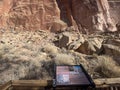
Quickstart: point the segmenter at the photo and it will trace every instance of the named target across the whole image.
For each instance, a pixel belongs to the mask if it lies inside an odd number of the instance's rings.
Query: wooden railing
[[[120,0],[108,0],[108,2],[120,2]]]
[[[49,87],[52,88],[52,80],[47,80],[49,81],[43,80],[18,80],[14,81],[9,81],[9,82],[5,84],[0,86],[0,90],[44,90],[45,87]],[[95,79],[94,81],[96,85],[96,89],[93,90],[120,90],[120,78],[106,78],[104,79]],[[61,90],[65,90],[63,89],[58,89]],[[89,89],[87,90],[91,90],[93,89]],[[50,90],[49,88],[48,90]],[[69,90],[68,88],[67,90]]]

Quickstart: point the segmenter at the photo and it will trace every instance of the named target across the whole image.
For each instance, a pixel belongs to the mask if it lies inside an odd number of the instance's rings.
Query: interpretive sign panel
[[[94,83],[90,77],[86,72],[84,68],[83,69],[82,65],[74,65],[70,66],[56,66],[55,73],[56,71],[55,76],[56,87],[57,86],[94,86]]]

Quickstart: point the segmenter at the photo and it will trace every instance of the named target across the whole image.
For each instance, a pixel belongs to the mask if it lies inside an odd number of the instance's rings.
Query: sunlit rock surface
[[[36,30],[40,29],[44,30],[55,31],[53,32],[59,31],[65,27],[66,25],[64,25],[62,24],[65,23],[69,26],[74,26],[75,28],[80,30],[80,32],[87,34],[92,33],[98,31],[112,31],[112,32],[116,31],[115,23],[111,18],[109,5],[107,0],[65,0],[1,0],[0,3],[0,27],[3,28],[10,28],[24,30]],[[53,30],[54,28],[52,27],[58,27],[53,25],[55,21],[61,22],[63,22],[63,23],[59,23],[61,27],[59,30]]]

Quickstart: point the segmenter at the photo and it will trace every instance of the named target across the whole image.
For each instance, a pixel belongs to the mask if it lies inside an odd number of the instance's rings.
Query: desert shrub
[[[58,48],[53,45],[49,44],[45,44],[47,38],[44,40],[40,42],[40,41],[46,34],[41,33],[41,35],[38,35],[38,33],[30,32],[24,31],[23,33],[22,31],[16,34],[7,32],[3,34],[0,40],[4,42],[0,43],[0,84],[4,83],[10,80],[28,79],[43,79],[51,77],[53,72],[52,69],[53,64],[51,59],[49,56],[49,54],[55,54],[58,52]],[[44,48],[44,52],[40,49]],[[43,44],[44,46],[41,45]],[[37,42],[37,46],[36,44]]]
[[[38,53],[38,51],[32,50],[32,51],[25,48],[14,48],[10,49],[8,46],[7,49],[4,48],[6,48],[5,46],[0,48],[1,52],[0,50],[0,76],[1,77],[0,84],[4,83],[10,80],[28,79],[44,79],[42,78],[50,76],[48,72],[50,71],[48,69],[48,71],[44,68],[46,67],[40,67],[42,66],[42,62],[40,62],[44,60],[48,60],[47,58],[47,54],[43,52],[39,53],[41,52]],[[7,50],[8,51],[9,49],[9,52],[4,51],[4,49]],[[47,63],[46,65],[48,65]]]
[[[97,72],[103,77],[120,77],[120,66],[118,66],[116,62],[109,56],[99,56],[98,59],[98,65],[95,70]]]
[[[44,46],[42,50],[47,53],[52,54],[58,53],[58,48],[56,46],[49,44],[48,44]]]
[[[21,80],[26,79],[24,80],[29,79],[29,80],[32,79],[42,79],[46,78],[46,79],[51,77],[53,74],[53,70],[52,66],[54,66],[52,61],[48,60],[50,61],[45,61],[40,59],[38,60],[39,59],[35,60],[37,59],[22,60],[20,58],[14,61],[15,60],[11,61],[13,60],[9,60],[9,58],[6,58],[6,60],[4,59],[0,60],[1,66],[3,68],[0,68],[0,78],[1,76],[0,84],[4,83],[10,80],[19,80],[23,79]]]
[[[73,65],[74,63],[74,57],[72,55],[66,54],[57,54],[54,59],[56,64],[61,65]]]

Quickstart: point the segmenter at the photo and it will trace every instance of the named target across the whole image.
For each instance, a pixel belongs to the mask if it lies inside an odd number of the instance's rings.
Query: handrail
[[[41,87],[52,86],[52,80],[17,80],[12,82],[12,86],[29,86],[27,87],[31,86],[36,87]]]
[[[10,79],[10,81],[0,86],[0,89],[2,90],[6,90],[10,87],[12,86],[12,81]]]
[[[0,90],[6,90],[11,87],[44,87],[51,86],[52,88],[52,80],[16,80],[14,81],[10,81],[5,84],[1,86]],[[100,88],[104,87],[119,86],[120,88],[120,78],[105,78],[101,79],[94,79],[95,85],[96,83],[96,88],[99,88],[102,87]]]
[[[120,2],[120,0],[108,0],[108,2]]]
[[[106,87],[115,86],[119,86],[120,88],[120,78],[104,78],[102,79],[95,79],[94,81],[97,87]]]

